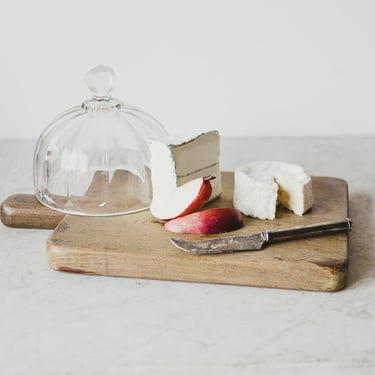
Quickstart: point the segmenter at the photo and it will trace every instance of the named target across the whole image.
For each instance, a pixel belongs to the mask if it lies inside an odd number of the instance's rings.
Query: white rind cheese
[[[235,179],[233,201],[234,207],[238,209],[246,215],[261,219],[275,219],[277,205],[280,204],[286,208],[301,216],[312,207],[313,199],[311,177],[305,173],[304,169],[297,165],[280,162],[264,161],[260,162],[252,162],[235,170]]]
[[[153,140],[149,140],[149,147],[151,155],[151,176],[153,191],[153,199],[164,197],[170,192],[192,180],[210,175],[217,177],[211,183],[213,190],[210,200],[219,196],[222,192],[221,178],[219,161],[220,153],[220,134],[216,131],[209,131],[198,136],[188,141],[175,144],[170,144]]]

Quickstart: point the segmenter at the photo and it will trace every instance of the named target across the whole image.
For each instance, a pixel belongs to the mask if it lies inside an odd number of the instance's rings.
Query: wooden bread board
[[[2,202],[0,211],[1,215],[1,220],[3,224],[10,227],[23,228],[46,229],[54,229],[61,221],[65,216],[64,214],[54,210],[52,210],[39,203],[33,194],[13,194]]]
[[[343,288],[346,284],[348,260],[348,234],[328,235],[273,244],[262,251],[214,255],[198,255],[186,253],[174,247],[169,240],[172,234],[163,229],[163,223],[153,218],[148,210],[134,214],[111,217],[86,217],[67,215],[60,223],[48,239],[47,250],[49,263],[52,268],[59,271],[89,274],[168,280],[230,284],[321,291],[335,291]],[[348,216],[348,190],[346,181],[327,177],[313,177],[314,207],[302,217],[280,207],[277,212],[277,217],[274,221],[260,220],[244,217],[244,227],[238,231],[216,235],[173,235],[191,239],[202,239],[232,235],[238,235],[266,230],[342,219]],[[208,207],[232,207],[233,173],[225,172],[223,176],[223,196],[212,203]]]

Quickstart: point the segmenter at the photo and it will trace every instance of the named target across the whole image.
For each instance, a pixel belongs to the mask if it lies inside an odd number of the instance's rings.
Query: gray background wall
[[[186,132],[194,133],[213,128],[228,136],[251,135],[375,135],[375,109],[375,2],[362,0],[258,0],[193,0],[123,1],[75,0],[53,1],[0,0],[0,139],[19,138],[35,138],[56,115],[69,107],[79,104],[90,96],[83,79],[84,73],[97,64],[108,64],[121,73],[115,94],[126,102],[142,108],[159,119],[172,134]]]

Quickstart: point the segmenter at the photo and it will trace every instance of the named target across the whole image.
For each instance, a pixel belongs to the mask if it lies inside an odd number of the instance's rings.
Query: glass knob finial
[[[99,99],[105,99],[110,98],[116,82],[118,75],[116,71],[109,67],[104,65],[98,65],[85,74],[85,80],[87,85],[92,93],[93,97]]]

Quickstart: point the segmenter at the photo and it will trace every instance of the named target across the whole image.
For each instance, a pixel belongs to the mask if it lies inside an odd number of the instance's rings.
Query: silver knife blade
[[[216,238],[207,240],[193,241],[186,240],[179,238],[170,238],[170,241],[178,248],[186,252],[197,254],[216,254],[233,252],[238,251],[255,251],[264,249],[267,245],[269,241],[268,232],[264,232],[239,236]]]

